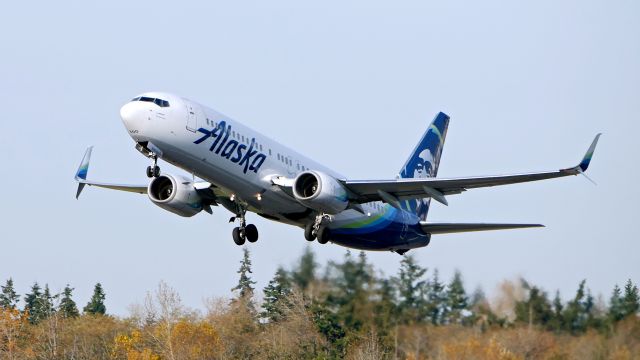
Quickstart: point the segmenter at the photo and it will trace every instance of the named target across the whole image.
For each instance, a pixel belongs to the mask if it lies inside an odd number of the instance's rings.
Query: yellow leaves
[[[142,341],[142,333],[138,330],[133,330],[130,335],[123,334],[117,335],[114,341],[114,347],[112,353],[112,358],[116,359],[139,360],[159,360],[161,359],[160,355],[156,354],[149,348],[143,346]]]
[[[522,359],[523,357],[517,356],[497,342],[495,338],[491,338],[488,343],[482,342],[476,337],[470,337],[466,341],[458,342],[450,342],[446,343],[441,347],[446,359],[471,359],[494,360],[513,360]]]
[[[205,359],[214,358],[220,353],[221,347],[220,337],[212,325],[204,321],[197,321],[179,320],[178,322],[169,326],[165,323],[148,326],[142,329],[133,330],[128,334],[120,334],[115,337],[112,355],[112,359],[143,360],[156,360],[175,357],[169,354],[176,354],[179,359]],[[162,334],[169,337],[158,337]]]

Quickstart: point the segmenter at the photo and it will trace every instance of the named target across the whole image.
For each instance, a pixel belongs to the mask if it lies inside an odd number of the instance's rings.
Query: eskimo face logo
[[[429,149],[424,149],[418,156],[414,165],[414,169],[413,178],[422,178],[431,177],[433,173],[433,166],[434,158]]]
[[[237,140],[233,139],[229,140],[229,136],[231,132],[231,125],[227,126],[226,121],[221,121],[216,128],[209,130],[200,127],[197,131],[204,135],[193,143],[200,144],[210,138],[215,139],[208,150],[234,163],[236,163],[240,166],[244,166],[243,171],[245,174],[249,171],[257,172],[266,159],[266,155],[257,151],[254,138],[251,139],[251,143],[248,148],[246,144],[240,144]]]

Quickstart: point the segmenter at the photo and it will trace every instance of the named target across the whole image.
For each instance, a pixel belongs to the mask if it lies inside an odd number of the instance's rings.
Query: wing
[[[500,230],[509,229],[525,228],[540,227],[544,227],[544,225],[538,224],[503,224],[497,223],[493,224],[489,223],[421,223],[420,224],[424,232],[430,234],[441,234],[454,233],[478,231]]]
[[[431,197],[435,200],[447,205],[446,195],[457,194],[470,189],[496,186],[549,179],[573,175],[583,174],[587,170],[597,143],[601,134],[597,134],[582,160],[577,166],[556,171],[507,175],[459,178],[434,178],[412,179],[380,180],[342,180],[343,185],[351,192],[351,201],[358,203],[364,203],[374,201],[384,201],[393,205],[398,205],[400,200],[406,199]]]
[[[78,183],[78,187],[76,195],[76,199],[77,199],[86,185],[131,192],[142,194],[147,194],[147,185],[138,185],[120,184],[100,182],[88,181],[87,177],[90,159],[93,147],[91,146],[87,148],[80,165],[75,175],[75,179]]]

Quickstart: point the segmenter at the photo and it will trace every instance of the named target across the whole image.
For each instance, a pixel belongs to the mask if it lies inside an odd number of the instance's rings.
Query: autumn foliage
[[[441,280],[436,270],[429,272],[409,256],[404,257],[397,274],[386,278],[376,272],[363,253],[357,256],[348,253],[343,260],[320,267],[308,249],[291,269],[279,268],[271,282],[258,294],[252,281],[249,252],[245,251],[238,274],[239,281],[229,298],[214,298],[206,300],[203,311],[186,308],[173,288],[162,282],[123,317],[109,315],[104,304],[106,291],[99,285],[81,314],[77,309],[69,286],[60,294],[51,294],[47,286],[43,289],[36,283],[25,297],[29,302],[21,309],[17,306],[19,299],[10,280],[0,293],[0,359],[125,359],[130,360],[253,359],[537,359],[640,359],[640,327],[638,289],[629,279],[623,288],[615,286],[608,304],[594,298],[584,281],[579,284],[575,295],[564,301],[556,294],[552,301],[545,291],[521,279],[503,282],[492,299],[487,299],[480,289],[470,294],[465,290],[461,273],[456,273],[450,281]]]

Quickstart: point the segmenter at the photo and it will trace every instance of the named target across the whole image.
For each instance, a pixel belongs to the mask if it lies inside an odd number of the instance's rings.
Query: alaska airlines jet
[[[460,193],[469,189],[541,180],[580,174],[587,170],[600,134],[596,136],[583,159],[577,166],[555,171],[499,176],[454,178],[436,178],[450,117],[441,112],[437,115],[405,162],[395,179],[371,180],[352,180],[324,166],[216,111],[184,98],[169,93],[151,92],[135,97],[120,109],[121,118],[138,151],[151,160],[151,165],[145,170],[151,182],[141,185],[129,185],[90,181],[87,176],[92,147],[87,149],[75,177],[78,184],[76,199],[86,185],[144,194],[157,206],[181,216],[190,217],[202,211],[212,214],[212,206],[221,205],[233,214],[230,221],[239,223],[231,232],[236,245],[258,241],[258,232],[255,225],[246,223],[247,212],[252,212],[268,219],[304,228],[304,239],[324,244],[328,242],[362,250],[389,250],[402,254],[411,249],[428,246],[432,235],[473,231],[539,227],[544,226],[539,224],[433,223],[426,221],[431,199],[448,206],[446,196]],[[189,172],[190,176],[160,173],[159,158]]]

